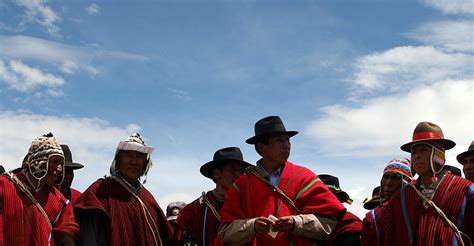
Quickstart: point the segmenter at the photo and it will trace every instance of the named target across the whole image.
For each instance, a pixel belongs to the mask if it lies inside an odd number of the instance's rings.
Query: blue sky
[[[0,136],[8,141],[0,142],[0,162],[9,169],[18,166],[32,139],[51,130],[62,143],[70,145],[75,161],[83,163],[87,167],[76,172],[75,187],[82,190],[99,177],[107,173],[117,143],[134,131],[139,131],[156,150],[153,156],[155,165],[149,175],[147,185],[163,208],[173,200],[192,201],[201,191],[211,189],[214,183],[199,174],[199,166],[212,159],[215,150],[229,146],[239,146],[250,163],[259,159],[252,146],[244,144],[244,140],[253,135],[254,122],[267,115],[280,115],[288,130],[296,130],[301,133],[293,138],[290,161],[307,166],[317,173],[329,173],[339,177],[342,186],[356,202],[348,208],[360,216],[364,214],[361,202],[378,183],[384,166],[392,158],[408,157],[398,147],[409,140],[417,122],[428,120],[440,124],[446,137],[458,143],[455,149],[447,152],[449,164],[459,166],[454,157],[465,150],[474,136],[474,43],[474,4],[470,1],[120,1],[77,1],[1,0],[0,8]]]

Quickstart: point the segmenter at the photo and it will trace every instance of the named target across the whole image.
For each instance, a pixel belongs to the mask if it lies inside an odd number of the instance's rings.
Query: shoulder
[[[302,175],[316,177],[317,175],[312,171],[308,168],[297,164],[292,163],[288,161],[285,164],[285,169],[291,173],[295,173],[298,172],[299,176]]]

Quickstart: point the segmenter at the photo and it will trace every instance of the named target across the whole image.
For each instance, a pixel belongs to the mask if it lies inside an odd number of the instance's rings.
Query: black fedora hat
[[[380,195],[380,186],[378,186],[374,188],[372,193],[372,197],[373,198],[369,199],[366,198],[363,202],[364,203],[363,207],[368,210],[372,210],[381,205],[384,200]]]
[[[322,174],[317,176],[319,177],[319,178],[327,187],[338,199],[341,203],[345,202],[350,204],[353,202],[352,201],[347,193],[341,190],[338,178],[334,176],[326,174]]]
[[[67,167],[71,168],[75,170],[76,169],[80,169],[84,167],[82,164],[77,163],[73,162],[72,158],[72,154],[68,146],[69,145],[61,145],[61,147],[63,151],[65,159],[65,167]]]
[[[213,160],[206,163],[202,166],[201,166],[200,170],[201,174],[208,178],[213,179],[213,175],[212,173],[214,169],[215,168],[219,166],[224,165],[229,161],[238,161],[242,166],[246,167],[251,165],[252,164],[246,162],[243,160],[243,156],[240,149],[237,147],[228,147],[226,148],[220,149],[216,151],[214,155]]]
[[[269,116],[262,119],[261,119],[255,123],[255,136],[252,137],[246,140],[246,143],[251,144],[255,144],[257,141],[258,137],[260,137],[267,134],[278,133],[284,133],[288,135],[288,137],[291,137],[299,133],[296,131],[286,131],[286,129],[282,121],[279,116]]]

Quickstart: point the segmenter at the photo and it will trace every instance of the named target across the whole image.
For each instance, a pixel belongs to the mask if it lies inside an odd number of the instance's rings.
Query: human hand
[[[294,228],[295,224],[295,222],[293,216],[289,215],[291,216],[285,216],[278,219],[271,227],[273,231],[284,232],[292,232]]]
[[[270,228],[273,223],[273,221],[265,217],[257,217],[254,224],[254,228],[256,233],[260,235],[260,234],[267,233],[269,232]]]

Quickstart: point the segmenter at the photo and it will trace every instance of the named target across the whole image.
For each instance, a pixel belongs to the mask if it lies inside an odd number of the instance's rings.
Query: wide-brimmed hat
[[[258,137],[260,137],[264,135],[275,133],[284,133],[288,135],[288,137],[291,137],[299,133],[297,132],[299,131],[286,131],[286,129],[282,121],[279,116],[269,116],[262,119],[261,119],[255,123],[255,136],[252,137],[246,140],[246,143],[251,144],[255,144],[257,141]]]
[[[457,157],[458,162],[463,165],[465,164],[462,163],[464,158],[469,154],[473,154],[474,152],[474,141],[472,141],[467,151],[460,153]]]
[[[363,201],[364,205],[363,206],[365,209],[370,210],[374,209],[380,205],[384,200],[380,195],[380,186],[378,186],[374,188],[372,193],[372,197],[371,199],[367,199],[367,198]]]
[[[350,204],[353,202],[352,201],[347,193],[342,190],[339,183],[338,177],[326,174],[322,174],[317,176],[319,177],[319,178],[327,187],[338,199],[341,203],[345,202]]]
[[[461,169],[458,168],[450,165],[444,165],[442,171],[445,172],[450,173],[454,175],[462,177],[462,174]]]
[[[237,147],[228,147],[226,148],[220,149],[216,151],[214,155],[213,160],[206,163],[202,166],[201,166],[200,170],[201,174],[208,178],[213,179],[213,175],[212,173],[215,167],[226,165],[228,161],[238,161],[244,168],[251,165],[251,164],[246,162],[243,160],[243,156],[240,149]]]
[[[80,169],[84,167],[82,164],[73,162],[72,158],[72,154],[68,146],[69,145],[60,144],[61,148],[63,151],[65,159],[65,167],[68,168],[68,167],[74,169],[72,170]]]
[[[432,141],[436,141],[442,143],[446,150],[453,148],[456,145],[454,141],[447,139],[445,139],[441,128],[437,125],[433,123],[427,122],[420,122],[416,127],[413,134],[412,141],[401,146],[402,151],[411,152],[411,148],[413,144],[421,142]]]

